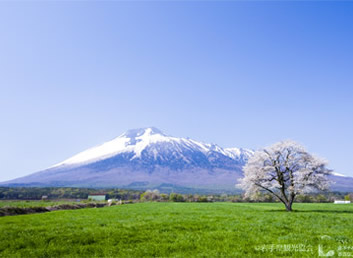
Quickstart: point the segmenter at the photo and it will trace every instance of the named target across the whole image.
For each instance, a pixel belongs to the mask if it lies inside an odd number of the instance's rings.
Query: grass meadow
[[[165,203],[150,202],[100,208],[90,208],[78,210],[68,210],[26,215],[0,217],[0,257],[157,257],[279,257],[317,257],[320,249],[323,254],[329,252],[335,256],[353,256],[353,205],[315,204],[294,204],[294,212],[286,212],[281,204],[270,203]]]
[[[15,200],[13,201],[0,201],[0,208],[5,207],[17,207],[21,208],[34,207],[45,207],[63,204],[76,204],[80,202],[66,201],[59,200],[57,201],[40,201],[42,200],[34,201],[19,201]]]

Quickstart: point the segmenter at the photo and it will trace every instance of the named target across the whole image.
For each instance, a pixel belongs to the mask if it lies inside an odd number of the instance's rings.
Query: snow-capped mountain
[[[223,148],[217,145],[204,143],[187,138],[180,138],[169,136],[154,127],[130,130],[112,140],[82,152],[47,169],[21,178],[6,182],[7,185],[69,186],[120,187],[155,187],[159,185],[169,185],[192,188],[221,189],[233,190],[237,179],[242,176],[242,167],[253,153],[253,150],[236,148]]]
[[[242,168],[254,153],[251,149],[233,148],[223,148],[215,144],[204,143],[187,138],[180,138],[169,136],[154,127],[130,130],[112,140],[82,152],[47,169],[21,178],[2,183],[1,185],[42,186],[71,186],[94,187],[147,188],[166,186],[174,188],[201,189],[209,191],[236,191],[234,186],[242,175]],[[349,191],[353,189],[353,178],[339,174],[331,176],[336,183],[332,190]]]
[[[214,144],[206,144],[190,139],[168,136],[156,128],[150,128],[146,128],[130,130],[110,141],[82,152],[64,161],[53,166],[52,168],[58,168],[66,166],[80,166],[100,161],[118,156],[124,158],[125,162],[155,166],[158,165],[172,166],[175,168],[183,168],[195,166],[208,167],[221,167],[234,165],[234,161],[244,164],[253,152],[251,150],[234,148],[228,148],[224,149]]]

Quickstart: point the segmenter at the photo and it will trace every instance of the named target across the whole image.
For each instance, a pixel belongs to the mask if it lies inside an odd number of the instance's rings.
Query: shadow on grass
[[[264,212],[278,212],[295,213],[311,213],[315,212],[324,213],[328,213],[345,214],[343,213],[349,214],[353,214],[353,210],[293,210],[290,212],[284,209],[270,209],[272,210],[267,210]]]

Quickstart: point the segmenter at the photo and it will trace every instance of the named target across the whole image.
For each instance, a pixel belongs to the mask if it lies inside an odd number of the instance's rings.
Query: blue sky
[[[246,147],[255,149],[289,138],[304,144],[310,151],[329,160],[331,168],[340,173],[353,176],[351,161],[353,154],[353,2],[318,2],[216,1],[170,2],[166,1],[102,2],[0,2],[0,108],[1,112],[0,143],[0,182],[46,168],[90,147],[111,139],[132,128],[156,126],[168,134],[219,144],[224,147]]]

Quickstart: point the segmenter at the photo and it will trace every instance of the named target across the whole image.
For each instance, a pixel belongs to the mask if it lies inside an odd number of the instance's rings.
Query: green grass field
[[[0,208],[5,207],[18,207],[22,208],[31,207],[45,207],[63,204],[74,204],[79,202],[65,201],[38,201],[17,201],[13,200],[15,201],[0,201]]]
[[[315,204],[294,204],[295,212],[289,213],[284,211],[281,204],[267,203],[140,203],[97,209],[66,210],[39,214],[0,217],[0,256],[5,257],[138,257],[147,256],[170,257],[226,257],[272,257],[276,256],[293,257],[317,257],[319,244],[326,253],[332,249],[336,256],[344,254],[353,256],[353,205]]]

